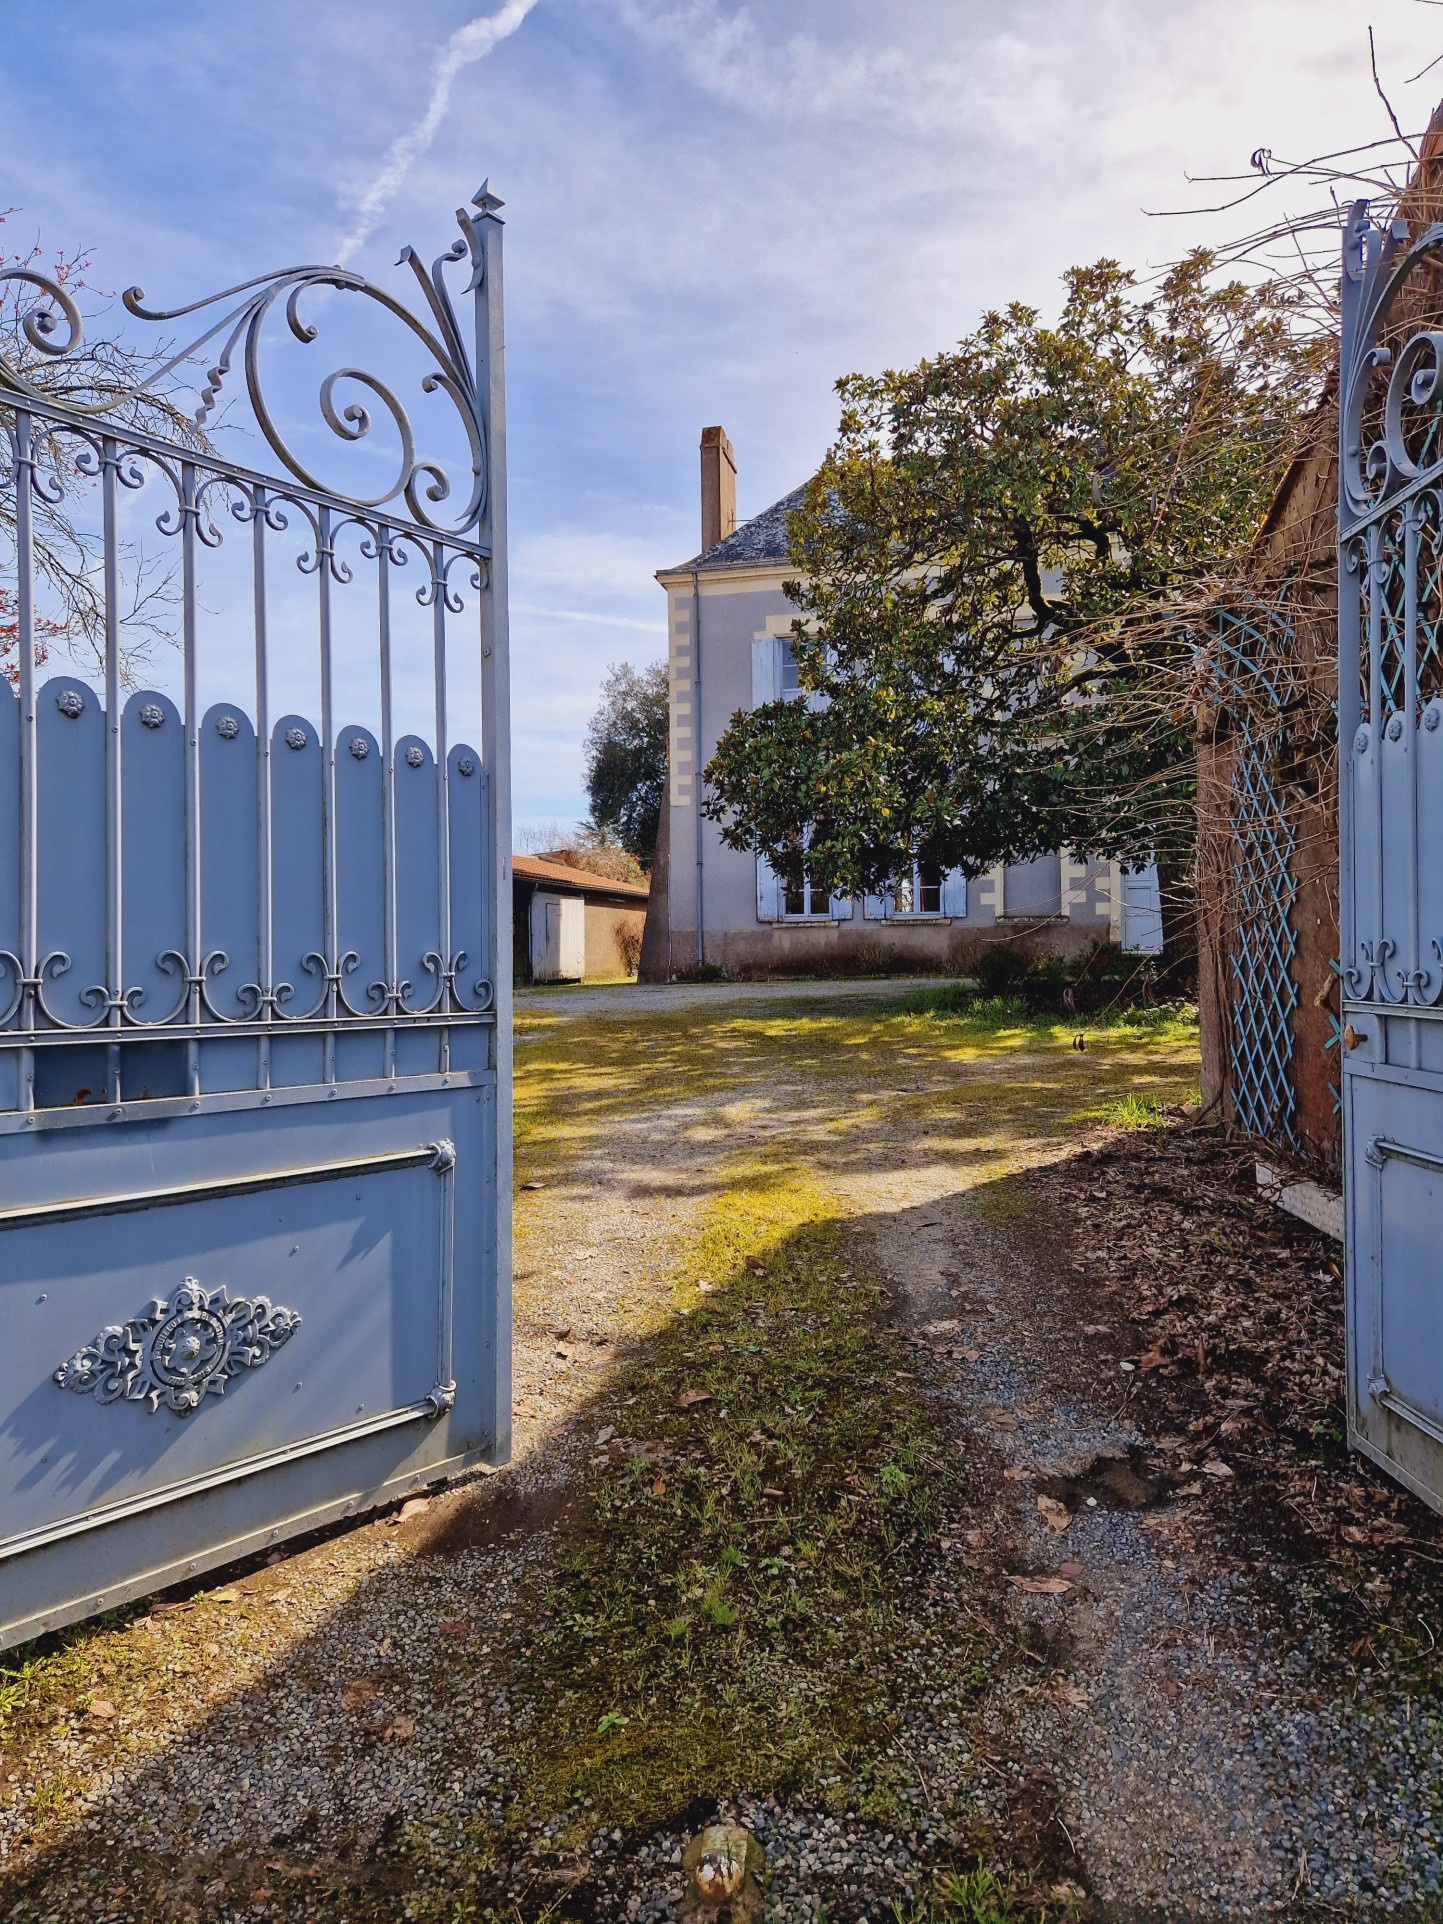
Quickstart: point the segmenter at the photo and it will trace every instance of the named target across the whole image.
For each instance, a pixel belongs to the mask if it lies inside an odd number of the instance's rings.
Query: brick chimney
[[[704,552],[734,532],[736,527],[736,472],[733,451],[724,429],[719,426],[709,426],[702,429],[700,448],[701,480],[701,545]]]

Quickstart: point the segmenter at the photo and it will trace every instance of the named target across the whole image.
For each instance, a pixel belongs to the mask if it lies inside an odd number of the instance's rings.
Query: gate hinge
[[[430,1407],[429,1413],[433,1419],[438,1418],[454,1407],[456,1396],[456,1384],[453,1381],[436,1385],[426,1399]]]

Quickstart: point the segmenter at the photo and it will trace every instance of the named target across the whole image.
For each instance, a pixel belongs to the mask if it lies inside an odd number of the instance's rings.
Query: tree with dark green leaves
[[[601,842],[615,841],[649,868],[656,845],[667,770],[668,692],[666,665],[657,662],[639,670],[628,663],[612,665],[603,683],[601,702],[589,722],[584,744],[586,785],[590,801],[589,828]]]
[[[799,857],[836,892],[886,888],[916,856],[974,874],[1064,846],[1181,872],[1192,841],[1194,784],[1191,695],[1200,609],[1246,553],[1319,392],[1327,347],[1300,327],[1293,296],[1273,286],[1218,282],[1206,253],[1194,253],[1149,291],[1111,260],[1071,271],[1055,326],[1020,304],[990,314],[952,351],[903,371],[842,379],[840,433],[790,525],[798,682],[811,701],[776,701],[733,717],[707,770],[707,809],[730,846],[763,852],[779,869]]]

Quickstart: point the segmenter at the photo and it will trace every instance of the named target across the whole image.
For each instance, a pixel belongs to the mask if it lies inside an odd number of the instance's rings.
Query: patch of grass
[[[535,1730],[525,1749],[518,1819],[585,1809],[585,1824],[644,1832],[702,1797],[802,1787],[824,1796],[828,1782],[869,1780],[878,1815],[896,1810],[894,1658],[909,1638],[907,1599],[944,1514],[953,1461],[908,1383],[893,1378],[906,1362],[900,1342],[883,1325],[883,1293],[848,1233],[801,1171],[757,1162],[728,1168],[729,1193],[706,1214],[676,1282],[680,1299],[702,1275],[716,1284],[702,1307],[661,1332],[606,1414],[628,1437],[629,1460],[597,1475],[586,1523],[560,1550],[544,1604],[548,1626],[532,1648],[541,1673]],[[969,1653],[948,1653],[963,1670]]]
[[[1019,994],[985,993],[973,982],[964,979],[909,992],[891,1004],[896,1012],[948,1020],[961,1018],[983,1026],[999,1026],[1003,1023],[1025,1026],[1036,1019],[1029,1012],[1027,1003]]]
[[[1105,1119],[1118,1130],[1140,1130],[1166,1126],[1169,1120],[1169,1104],[1161,1097],[1134,1090],[1128,1092],[1111,1104],[1105,1113]]]
[[[894,1904],[892,1915],[898,1924],[1009,1924],[1025,1918],[1032,1924],[1045,1924],[1045,1920],[1071,1918],[1078,1914],[1078,1898],[1066,1896],[1052,1901],[1040,1900],[1032,1884],[1013,1875],[1000,1876],[982,1866],[970,1870],[942,1874],[920,1903],[906,1908]]]
[[[901,1905],[894,1906],[893,1914],[898,1924],[1007,1924],[1021,1914],[1017,1889],[1011,1879],[999,1880],[989,1869],[980,1869],[944,1875],[919,1905],[905,1909]]]

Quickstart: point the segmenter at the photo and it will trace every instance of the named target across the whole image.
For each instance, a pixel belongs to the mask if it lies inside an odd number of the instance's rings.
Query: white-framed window
[[[900,878],[893,895],[893,915],[898,918],[909,917],[938,916],[942,915],[945,873],[940,864],[920,860],[913,862],[910,872]]]
[[[814,877],[802,847],[780,870],[773,869],[765,857],[757,856],[757,911],[759,920],[773,922],[781,920],[812,921],[818,920],[847,921],[853,916],[853,905],[849,897],[828,897],[823,881]]]
[[[778,662],[780,694],[783,699],[794,698],[802,693],[798,676],[798,669],[791,640],[778,638]]]
[[[884,895],[867,895],[864,899],[864,916],[874,920],[964,919],[968,912],[967,880],[962,871],[919,860],[900,876],[894,892]]]
[[[815,879],[803,852],[799,851],[785,866],[780,877],[782,914],[785,919],[833,918],[832,899],[823,883]]]

